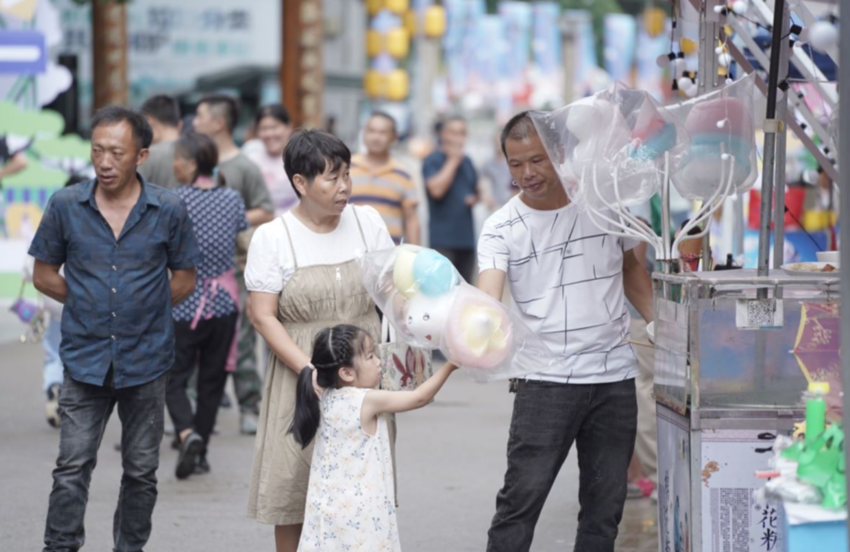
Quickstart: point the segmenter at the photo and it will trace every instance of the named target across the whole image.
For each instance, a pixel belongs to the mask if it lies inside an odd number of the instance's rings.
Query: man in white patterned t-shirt
[[[648,273],[632,251],[636,243],[601,231],[577,205],[571,203],[527,112],[513,117],[503,129],[502,144],[513,178],[521,192],[487,220],[478,243],[479,288],[500,300],[507,277],[514,302],[513,310],[561,359],[556,368],[511,383],[516,394],[508,447],[508,467],[504,485],[497,497],[497,510],[489,532],[488,552],[524,552],[530,549],[535,526],[553,482],[575,441],[579,456],[581,509],[575,547],[575,552],[613,552],[627,490],[627,472],[635,442],[637,412],[634,379],[638,373],[637,359],[627,340],[630,320],[625,301],[626,296],[647,321],[653,320],[652,286]]]

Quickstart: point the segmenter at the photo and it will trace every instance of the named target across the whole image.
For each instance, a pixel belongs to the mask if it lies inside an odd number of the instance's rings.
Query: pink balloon
[[[666,122],[662,117],[658,116],[656,117],[652,117],[645,121],[639,119],[631,135],[632,140],[636,140],[647,141],[662,131],[666,123]]]
[[[685,122],[685,129],[689,134],[694,135],[706,133],[711,134],[726,134],[730,136],[740,136],[747,137],[752,136],[753,131],[750,127],[751,116],[746,112],[747,107],[742,100],[733,97],[721,98],[714,100],[705,101],[696,104],[689,113]],[[720,121],[724,121],[724,125],[721,129],[716,125]]]
[[[512,327],[508,313],[502,304],[478,289],[465,285],[461,285],[452,307],[444,337],[448,352],[448,357],[451,361],[468,369],[475,369],[486,370],[494,368],[506,360],[512,349],[513,345]],[[468,307],[481,309],[488,316],[495,314],[498,318],[497,323],[503,339],[499,339],[494,335],[491,342],[493,346],[487,347],[483,354],[478,354],[467,340],[470,329],[464,325],[463,312],[469,313]]]

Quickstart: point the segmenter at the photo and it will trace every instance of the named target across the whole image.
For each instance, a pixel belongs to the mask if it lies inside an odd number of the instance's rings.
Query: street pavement
[[[462,373],[455,373],[434,404],[418,411],[399,415],[398,470],[400,507],[398,512],[402,547],[407,552],[482,552],[486,546],[486,534],[506,465],[505,451],[512,403],[505,384],[477,385]],[[173,474],[176,456],[167,439],[163,442],[159,475],[159,495],[148,552],[274,551],[272,528],[247,519],[246,508],[253,452],[253,438],[238,435],[238,413],[233,409],[220,411],[218,433],[213,439],[209,456],[212,473],[178,482]],[[15,336],[5,333],[5,344],[0,344],[0,503],[0,552],[28,552],[40,550],[53,466],[57,452],[58,432],[47,425],[44,418],[44,398],[41,388],[41,346],[11,342]],[[92,481],[86,519],[86,551],[112,550],[112,520],[121,474],[120,454],[113,447],[120,439],[120,424],[115,413],[107,428]],[[562,470],[539,521],[532,550],[536,552],[571,552],[576,530],[578,474],[574,453]],[[618,552],[657,552],[655,505],[648,499],[628,501],[617,547]]]

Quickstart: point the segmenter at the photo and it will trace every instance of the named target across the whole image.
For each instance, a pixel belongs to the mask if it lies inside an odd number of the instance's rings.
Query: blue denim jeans
[[[490,529],[487,552],[529,552],[536,524],[552,486],[573,444],[577,446],[580,473],[579,488],[580,510],[574,552],[613,552],[627,492],[627,471],[634,448],[637,422],[637,408],[634,379],[615,383],[578,385],[533,381],[518,381],[508,444],[508,467],[503,487],[497,495],[497,510]]]
[[[85,542],[84,521],[90,481],[106,425],[115,406],[122,424],[121,449],[123,472],[118,502],[113,521],[114,552],[141,552],[151,533],[151,519],[157,496],[156,472],[159,461],[159,449],[163,435],[164,409],[167,373],[148,383],[128,388],[114,389],[111,369],[103,387],[76,382],[66,373],[60,397],[61,423],[59,454],[53,474],[54,483],[50,497],[45,532],[45,552],[69,552],[79,550]]]

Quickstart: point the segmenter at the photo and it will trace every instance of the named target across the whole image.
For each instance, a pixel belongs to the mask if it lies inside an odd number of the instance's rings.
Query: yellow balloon
[[[412,10],[405,13],[403,17],[405,27],[410,35],[413,36],[418,33],[418,13]]]
[[[367,55],[370,57],[375,57],[382,52],[384,42],[383,35],[377,31],[373,30],[369,30],[366,35],[366,45]]]
[[[364,76],[364,88],[368,96],[375,99],[382,96],[385,94],[386,82],[386,77],[377,71],[369,69]]]
[[[414,275],[413,267],[415,259],[421,249],[415,246],[407,245],[401,245],[397,247],[396,257],[393,270],[393,282],[398,291],[410,299],[419,292]]]
[[[409,91],[409,77],[406,71],[402,69],[396,69],[387,74],[386,85],[386,98],[392,101],[401,101],[407,98]]]
[[[682,52],[686,55],[691,55],[697,52],[697,43],[691,39],[685,38],[680,39],[680,47]]]
[[[643,17],[644,25],[648,35],[655,38],[664,32],[667,19],[666,13],[662,9],[655,7],[651,7],[644,10]]]
[[[384,8],[385,4],[384,0],[367,0],[366,5],[368,14],[371,16],[375,15]]]
[[[430,6],[425,9],[424,24],[424,30],[427,37],[432,38],[438,38],[443,36],[446,31],[447,20],[446,13],[443,7],[434,5],[435,6]]]
[[[397,14],[403,14],[408,9],[409,5],[407,0],[386,0],[386,9]]]
[[[501,327],[502,315],[498,310],[474,305],[468,305],[463,308],[461,315],[461,326],[464,332],[464,337],[470,349],[475,355],[480,357],[492,350],[501,350],[507,347],[507,337]]]
[[[395,58],[400,59],[405,57],[409,54],[410,40],[410,35],[408,31],[405,27],[398,27],[389,30],[386,36],[386,46],[387,52]]]

